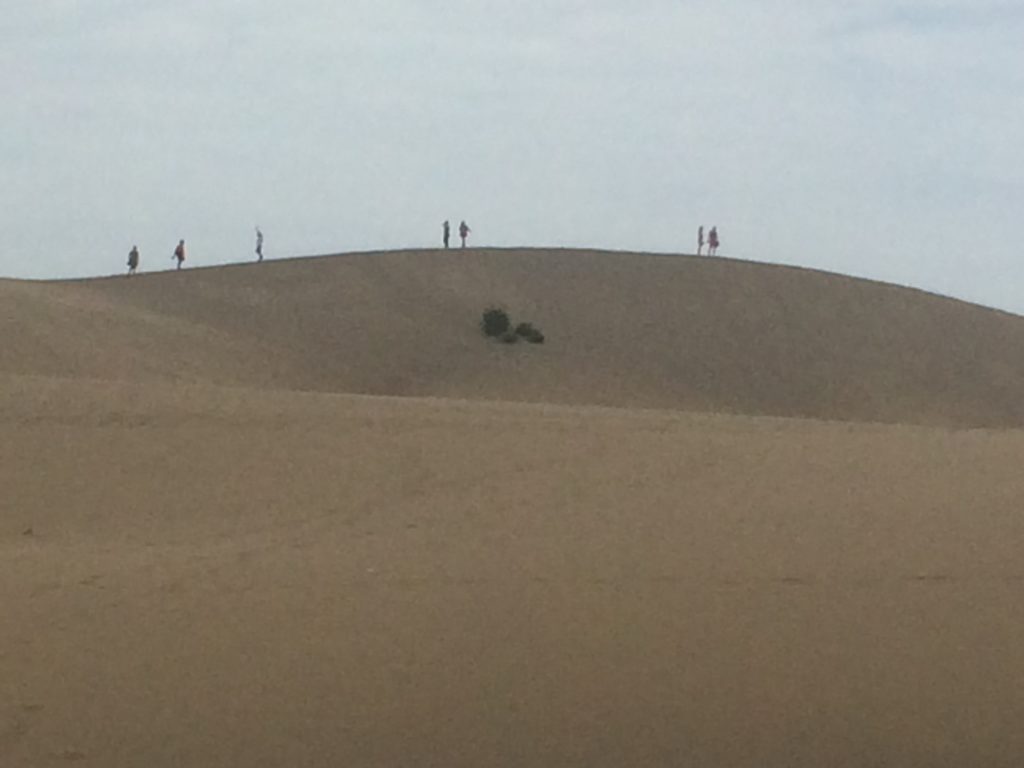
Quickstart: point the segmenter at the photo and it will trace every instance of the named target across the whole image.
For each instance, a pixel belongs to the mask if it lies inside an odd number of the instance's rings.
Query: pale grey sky
[[[140,246],[143,271],[168,268],[178,238],[190,244],[189,267],[251,259],[256,223],[264,230],[268,256],[436,245],[442,219],[469,221],[475,245],[552,245],[692,252],[697,224],[719,225],[724,255],[815,267],[908,284],[1024,313],[1024,257],[1016,239],[1024,206],[1024,3],[977,0],[515,0],[0,0],[0,226],[0,276],[63,277],[120,272],[132,243]]]

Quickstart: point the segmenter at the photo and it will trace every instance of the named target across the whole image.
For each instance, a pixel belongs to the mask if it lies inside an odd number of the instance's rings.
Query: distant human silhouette
[[[708,235],[708,252],[711,256],[715,255],[719,246],[719,239],[716,226],[712,226]]]
[[[471,230],[464,220],[460,224],[459,229],[459,233],[461,240],[461,247],[464,248],[466,247],[466,240],[471,231]]]
[[[697,256],[702,255],[702,252],[705,241],[704,238],[704,228],[702,224],[698,229],[698,234],[697,239],[698,243]]]
[[[263,234],[258,226],[255,228],[256,234],[256,243],[255,252],[257,255],[260,262],[263,260]]]
[[[127,264],[129,276],[135,274],[136,271],[139,264],[139,252],[137,246],[135,244],[129,252]]]
[[[450,234],[450,224],[448,220],[445,220],[442,225],[443,233],[443,246],[445,249],[449,248]]]
[[[172,258],[176,259],[177,263],[177,269],[180,270],[186,257],[185,252],[185,241],[181,239],[174,251]]]

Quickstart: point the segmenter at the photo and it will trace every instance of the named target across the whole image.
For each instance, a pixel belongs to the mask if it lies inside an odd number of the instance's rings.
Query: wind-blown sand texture
[[[468,251],[365,254],[63,283],[0,283],[0,766],[484,766],[1018,766],[1024,763],[1024,568],[1019,563],[1024,530],[1024,318],[906,289],[804,270],[713,259],[572,251]],[[493,302],[546,331],[544,346],[489,343],[476,328],[481,311]]]

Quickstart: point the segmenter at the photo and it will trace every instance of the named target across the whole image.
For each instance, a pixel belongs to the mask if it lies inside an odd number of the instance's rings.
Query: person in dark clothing
[[[176,259],[177,263],[177,269],[180,270],[185,259],[185,242],[182,238],[175,249],[172,258]]]
[[[448,220],[445,220],[442,225],[443,233],[443,246],[445,249],[449,248],[450,232],[450,224]]]
[[[129,252],[127,265],[128,267],[128,276],[135,274],[139,263],[139,252],[137,246],[135,244]]]

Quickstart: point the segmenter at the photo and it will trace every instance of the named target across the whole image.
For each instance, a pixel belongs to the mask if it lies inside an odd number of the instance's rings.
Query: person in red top
[[[464,248],[466,247],[466,240],[471,230],[464,220],[460,224],[459,229],[459,233],[462,243],[461,247]]]
[[[174,251],[173,258],[177,260],[177,269],[180,270],[183,262],[185,259],[185,241],[181,239]]]
[[[717,227],[713,226],[710,231],[708,237],[709,255],[711,256],[715,255],[719,244],[719,239],[717,231]]]

